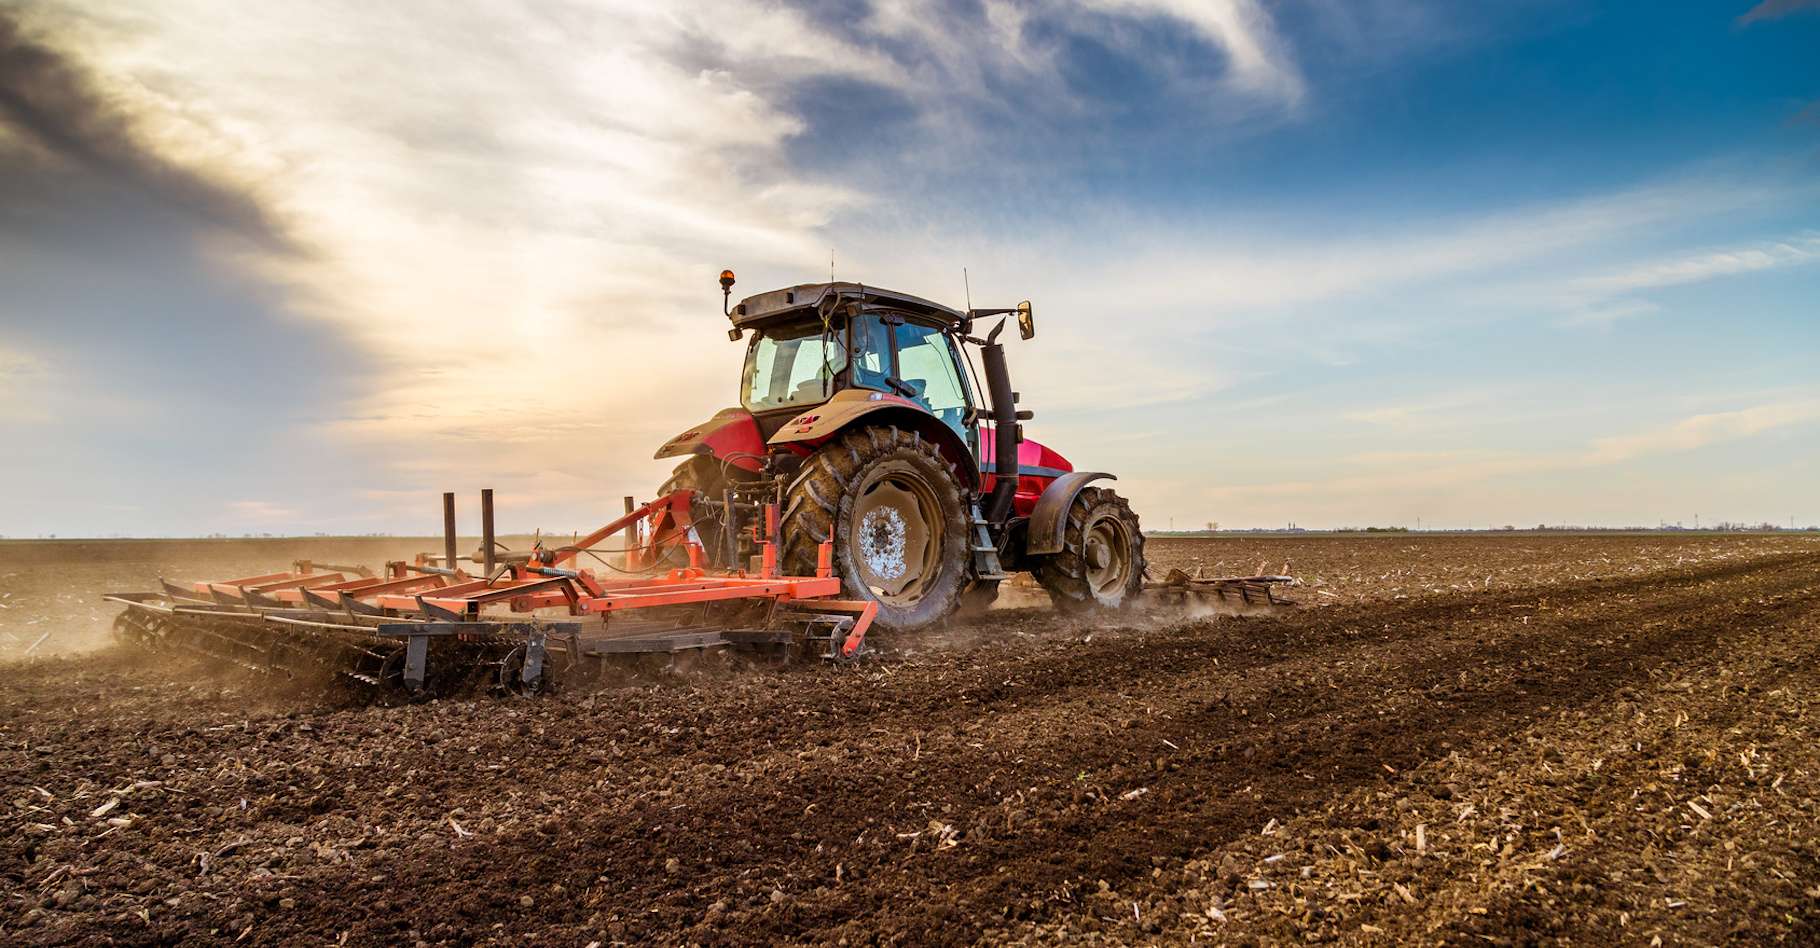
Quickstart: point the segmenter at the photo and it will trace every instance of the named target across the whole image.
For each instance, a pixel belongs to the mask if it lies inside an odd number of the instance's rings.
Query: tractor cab
[[[951,333],[956,323],[921,314],[861,309],[858,313],[839,312],[824,321],[815,310],[803,310],[793,319],[774,320],[753,329],[742,374],[741,404],[766,426],[768,419],[780,426],[806,409],[825,403],[841,390],[862,389],[909,400],[932,414],[973,448],[977,404],[965,372],[965,363]]]

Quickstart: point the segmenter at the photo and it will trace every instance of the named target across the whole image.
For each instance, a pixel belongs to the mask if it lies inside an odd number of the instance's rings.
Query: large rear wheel
[[[808,457],[789,490],[782,519],[785,571],[794,575],[815,575],[820,544],[832,536],[834,567],[850,597],[874,600],[880,605],[876,624],[890,630],[914,630],[942,621],[955,612],[968,581],[967,522],[961,487],[952,466],[933,443],[891,425],[850,430]]]
[[[1056,608],[1072,612],[1094,608],[1117,609],[1133,605],[1142,587],[1145,564],[1143,553],[1144,538],[1137,517],[1126,500],[1111,490],[1089,487],[1082,489],[1069,509],[1062,552],[1042,557],[1034,572],[1039,583],[1048,591]]]

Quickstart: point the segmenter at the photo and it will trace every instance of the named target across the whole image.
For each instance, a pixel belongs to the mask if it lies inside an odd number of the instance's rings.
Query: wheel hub
[[[854,563],[864,584],[882,598],[912,602],[922,593],[924,585],[939,571],[939,565],[931,560],[940,547],[931,524],[939,522],[939,508],[932,491],[922,479],[904,471],[888,471],[857,490],[850,536]]]
[[[1088,525],[1083,545],[1087,582],[1098,596],[1116,596],[1130,579],[1132,538],[1123,523],[1114,516],[1101,516]]]
[[[903,575],[908,567],[905,561],[906,527],[903,516],[896,507],[878,506],[867,511],[862,518],[859,531],[859,543],[862,557],[871,573],[885,579],[895,579]]]

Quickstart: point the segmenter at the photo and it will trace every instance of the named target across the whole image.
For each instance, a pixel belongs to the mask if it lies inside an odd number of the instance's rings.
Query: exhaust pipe
[[[994,426],[994,468],[995,484],[987,505],[986,516],[991,523],[1002,524],[1008,521],[1019,482],[1018,444],[1022,441],[1015,394],[1012,389],[1008,367],[1003,345],[996,341],[1005,324],[1002,320],[990,333],[981,349],[981,359],[991,403]]]

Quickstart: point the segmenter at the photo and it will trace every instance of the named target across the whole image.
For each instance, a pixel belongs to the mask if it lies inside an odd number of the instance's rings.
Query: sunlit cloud
[[[0,419],[13,423],[41,423],[51,418],[43,401],[32,396],[50,381],[49,369],[40,358],[23,352],[8,349],[0,342]]]
[[[733,399],[740,346],[724,341],[715,273],[735,266],[741,293],[840,273],[955,303],[1036,302],[1041,339],[1012,353],[1041,435],[1074,457],[1141,451],[1180,414],[1275,400],[1326,374],[1371,373],[1388,352],[1487,324],[1607,328],[1575,339],[1617,338],[1656,321],[1667,288],[1797,270],[1820,255],[1820,237],[1771,216],[1816,200],[1799,173],[1665,160],[1645,175],[1521,192],[1492,188],[1440,202],[1418,193],[1389,211],[1327,210],[1286,184],[1278,202],[1219,185],[1227,152],[1288,128],[1320,139],[1362,106],[1324,68],[1385,69],[1450,30],[1448,5],[1409,2],[1264,4],[1255,0],[878,0],[850,7],[734,0],[668,5],[617,0],[451,8],[325,0],[227,16],[210,0],[54,1],[9,16],[6,111],[0,115],[0,160],[25,171],[0,184],[32,197],[0,209],[0,273],[85,273],[85,255],[110,255],[83,318],[129,326],[107,364],[88,365],[75,327],[68,347],[0,348],[0,420],[48,416],[34,379],[79,378],[59,414],[229,429],[273,446],[264,474],[298,451],[337,473],[335,522],[417,520],[427,492],[490,481],[514,509],[586,518],[662,477],[653,446]],[[1491,475],[1497,452],[1403,442],[1445,431],[1465,438],[1495,397],[1370,389],[1305,412],[1313,423],[1385,437],[1377,457],[1421,456],[1429,477]],[[161,255],[133,270],[124,251],[85,249],[112,229],[183,250],[171,297],[142,313],[138,297],[174,264]],[[230,512],[308,525],[316,515],[300,502]],[[39,211],[56,203],[71,224],[54,247]],[[1272,476],[1270,491],[1331,482],[1297,473]],[[153,319],[176,320],[170,350],[139,356],[162,336]],[[29,302],[7,299],[0,314],[22,319]]]
[[[1809,423],[1820,419],[1820,399],[1810,398],[1753,406],[1737,410],[1696,414],[1668,425],[1637,433],[1600,439],[1586,457],[1590,463],[1614,463],[1654,454],[1683,452],[1751,436],[1781,428]]]
[[[264,500],[236,500],[227,502],[224,506],[236,517],[247,522],[260,523],[280,522],[294,520],[298,515],[298,511],[275,502]]]

